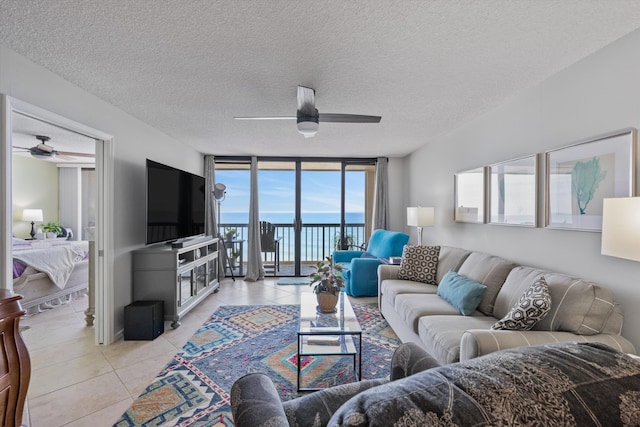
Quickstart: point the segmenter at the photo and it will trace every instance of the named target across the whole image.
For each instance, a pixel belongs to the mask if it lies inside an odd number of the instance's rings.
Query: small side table
[[[230,258],[232,252],[237,248],[239,252],[238,266],[238,276],[243,276],[244,269],[243,264],[244,259],[243,258],[243,248],[244,240],[238,240],[225,241],[225,247],[228,251],[227,256]]]

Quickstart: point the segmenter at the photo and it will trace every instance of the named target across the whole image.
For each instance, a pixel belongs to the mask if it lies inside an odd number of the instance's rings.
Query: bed
[[[53,308],[58,305],[67,303],[79,295],[87,292],[89,281],[89,241],[71,241],[63,239],[39,240],[28,240],[13,238],[12,244],[13,256],[13,291],[23,296],[21,303],[22,307],[30,314]]]

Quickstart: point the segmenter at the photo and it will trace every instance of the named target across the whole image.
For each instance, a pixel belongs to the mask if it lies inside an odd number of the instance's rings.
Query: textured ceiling
[[[639,27],[640,23],[640,1],[559,0],[501,1],[459,0],[268,1],[158,0],[1,0],[0,5],[0,42],[48,69],[158,129],[204,153],[273,155],[402,156],[429,142],[435,136],[450,131]],[[322,112],[382,115],[381,124],[321,123],[316,138],[303,139],[292,121],[233,121],[234,116],[269,115],[295,115],[297,84],[315,87],[317,108]]]

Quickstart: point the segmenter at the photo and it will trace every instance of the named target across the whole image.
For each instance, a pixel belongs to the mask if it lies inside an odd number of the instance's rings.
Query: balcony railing
[[[301,232],[301,262],[315,262],[331,255],[338,245],[336,243],[340,238],[340,224],[303,224]],[[293,262],[295,255],[295,231],[292,224],[272,224],[276,227],[275,236],[281,238],[279,245],[279,254],[280,262]],[[353,247],[358,247],[364,244],[366,240],[364,223],[346,223],[345,228],[345,234],[348,241]],[[223,237],[225,228],[236,228],[236,239],[246,241],[248,237],[248,225],[235,223],[220,223],[221,234]],[[243,245],[243,258],[246,262],[247,256],[246,251],[247,245]]]

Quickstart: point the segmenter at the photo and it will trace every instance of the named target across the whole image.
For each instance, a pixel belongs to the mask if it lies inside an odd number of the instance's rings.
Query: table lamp
[[[417,227],[418,231],[418,244],[422,246],[422,231],[423,227],[433,226],[434,222],[434,207],[407,207],[407,225]]]
[[[31,222],[31,229],[30,234],[32,239],[35,238],[36,232],[34,226],[35,222],[43,222],[43,209],[24,209],[22,216],[22,221]]]
[[[602,254],[631,260],[640,261],[640,197],[604,198],[603,205],[603,216],[601,250]]]

